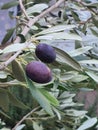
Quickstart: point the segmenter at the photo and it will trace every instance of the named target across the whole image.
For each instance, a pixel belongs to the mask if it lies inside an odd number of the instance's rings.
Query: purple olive
[[[26,65],[26,73],[27,77],[28,77],[33,81],[39,83],[47,83],[52,80],[52,73],[50,69],[51,68],[47,68],[49,67],[43,63],[39,61],[33,61],[29,63]]]
[[[43,43],[39,43],[41,44],[37,45],[36,50],[35,48],[35,53],[38,58],[43,62],[46,63],[50,63],[54,62],[56,58],[56,54],[55,49],[51,46]]]

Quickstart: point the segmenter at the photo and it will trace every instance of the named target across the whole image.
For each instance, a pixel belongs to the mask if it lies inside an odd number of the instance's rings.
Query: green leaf
[[[93,2],[95,3],[85,4],[85,6],[89,7],[93,7],[98,8],[98,2]]]
[[[48,100],[49,101],[51,102],[49,103],[55,106],[58,106],[59,104],[58,100],[51,94],[47,91],[43,89],[39,89],[39,90]]]
[[[0,79],[4,79],[7,78],[7,74],[8,75],[5,71],[0,71]]]
[[[1,43],[2,44],[6,44],[6,42],[10,39],[14,32],[15,28],[12,28],[8,30],[7,33]]]
[[[98,74],[93,71],[85,71],[87,74],[88,75],[97,83],[98,83]]]
[[[41,36],[36,37],[36,39],[41,40],[54,40],[59,39],[57,40],[61,39],[65,39],[76,40],[82,41],[82,38],[78,35],[73,33],[59,32],[58,33],[54,33]]]
[[[18,51],[22,49],[22,47],[23,49],[25,45],[23,44],[25,43],[20,44],[22,43],[17,43],[9,45],[3,49],[3,53],[9,53]]]
[[[0,8],[3,9],[8,9],[14,6],[17,6],[19,3],[19,1],[15,0],[17,1],[13,0],[15,1],[11,1],[5,4]]]
[[[29,7],[26,11],[28,15],[34,13],[41,13],[44,9],[48,8],[48,5],[43,3],[41,4],[36,4],[31,7]]]
[[[70,109],[68,110],[66,110],[66,114],[70,116],[82,118],[80,117],[84,118],[82,117],[86,115],[85,114],[88,112],[83,110],[79,111],[81,110]],[[83,129],[82,128],[82,130],[83,130]]]
[[[93,126],[97,123],[97,118],[95,117],[93,118],[91,118],[85,121],[77,130],[87,130],[87,129],[92,127]]]
[[[12,70],[14,75],[16,79],[22,82],[25,82],[25,73],[21,64],[16,58],[12,63]]]
[[[54,47],[55,48],[57,57],[56,60],[59,62],[67,64],[73,68],[77,70],[82,70],[80,64],[69,55],[64,51],[58,48]]]
[[[50,103],[46,97],[42,94],[36,86],[34,86],[33,82],[29,79],[27,77],[27,84],[33,97],[36,99],[41,106],[43,108],[44,108],[45,111],[49,114],[53,116],[54,115],[52,110],[51,107]]]
[[[98,19],[95,18],[97,17],[93,17],[92,19],[95,26],[98,28]]]
[[[66,81],[72,79],[75,75],[76,77],[77,73],[76,74],[74,70],[73,72],[66,72],[62,75],[60,77],[61,82],[62,81]]]
[[[75,20],[76,21],[80,21],[79,16],[76,12],[72,11],[71,10],[72,15]]]
[[[74,28],[77,26],[74,25],[56,25],[58,26],[54,26],[50,28],[44,30],[38,33],[37,35],[39,35],[51,33],[62,31]]]
[[[22,130],[25,126],[25,124],[22,124],[18,126],[15,130]]]
[[[89,50],[90,50],[94,47],[88,46],[84,47],[82,47],[69,52],[68,51],[69,55],[71,55],[73,57],[83,54]]]
[[[8,111],[9,109],[9,99],[7,91],[4,89],[0,88],[0,106],[4,111]]]
[[[12,104],[17,107],[20,108],[24,109],[28,109],[30,108],[16,98],[12,93],[8,91],[8,96],[11,103]]]
[[[20,86],[18,85],[22,86],[26,86],[25,85],[24,83],[17,80],[10,80],[12,81],[4,82],[0,82],[0,87],[3,87],[1,86],[6,87],[8,87],[11,86],[9,87],[14,86]]]
[[[90,28],[91,32],[97,37],[98,37],[98,31],[94,30],[95,29]]]
[[[33,126],[34,130],[43,130],[43,129],[42,125],[38,125],[40,124],[34,121],[33,122]]]
[[[98,64],[98,60],[92,59],[90,60],[82,60],[78,62],[81,64]]]
[[[17,34],[17,36],[21,38],[21,43],[24,43],[26,40],[25,36],[21,34]]]
[[[79,75],[74,76],[70,81],[75,82],[81,82],[88,79],[88,76],[77,74]]]

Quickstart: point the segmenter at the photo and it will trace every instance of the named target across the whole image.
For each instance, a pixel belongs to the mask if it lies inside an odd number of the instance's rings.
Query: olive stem
[[[27,14],[23,5],[22,0],[19,0],[20,7],[27,20],[29,20],[30,19]]]

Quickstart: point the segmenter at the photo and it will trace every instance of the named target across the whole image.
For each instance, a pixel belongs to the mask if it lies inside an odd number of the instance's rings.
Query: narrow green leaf
[[[87,130],[87,129],[92,127],[93,126],[97,123],[97,118],[95,117],[93,118],[91,118],[85,121],[77,130]]]
[[[0,8],[2,9],[8,9],[14,6],[17,6],[19,3],[19,1],[15,0],[17,1],[11,1],[5,4]]]
[[[67,72],[60,76],[60,80],[62,81],[66,81],[71,79],[77,75],[77,72],[76,74],[73,70],[73,72],[68,72],[67,74]]]
[[[59,62],[67,64],[73,68],[77,70],[82,70],[80,64],[69,55],[64,51],[58,48],[54,47],[55,48],[57,57],[56,60]]]
[[[95,3],[85,4],[85,6],[89,7],[93,7],[94,9],[94,7],[97,8],[98,8],[98,2],[93,2]]]
[[[10,53],[15,52],[22,49],[24,47],[24,43],[20,44],[22,43],[17,43],[9,45],[3,49],[3,53]]]
[[[44,30],[38,33],[37,35],[39,35],[51,33],[63,31],[69,29],[75,28],[77,26],[73,25],[56,25],[58,26],[54,26],[50,28]]]
[[[76,21],[80,21],[79,16],[75,11],[71,11],[73,17]]]
[[[91,28],[90,27],[91,32],[97,37],[98,37],[98,29],[97,31]]]
[[[15,59],[12,63],[12,70],[14,75],[16,79],[22,82],[25,82],[25,73],[21,64],[19,61]]]
[[[85,114],[88,112],[83,110],[79,111],[81,110],[70,109],[68,110],[67,108],[66,113],[67,115],[75,117],[80,117],[81,118],[82,116],[82,119],[84,115],[85,117]]]
[[[73,57],[76,56],[83,54],[89,50],[90,50],[94,47],[88,46],[84,47],[82,47],[69,52],[69,55]]]
[[[4,79],[7,78],[7,74],[8,75],[5,71],[0,71],[0,79]]]
[[[31,7],[29,7],[26,11],[28,15],[34,13],[41,13],[44,9],[48,8],[48,5],[43,3],[41,4],[36,4]]]
[[[12,80],[7,82],[0,82],[0,87],[2,87],[2,86],[4,87],[8,87],[11,86],[9,87],[14,86],[20,86],[18,85],[22,86],[26,86],[26,84],[24,84],[24,83],[19,81],[15,79],[16,80]]]
[[[88,79],[88,76],[78,74],[78,75],[73,77],[70,81],[75,82],[81,82]]]
[[[89,77],[90,76],[97,84],[98,82],[98,74],[93,71],[85,71]]]
[[[15,130],[22,130],[25,126],[25,124],[22,124],[18,126]]]
[[[92,19],[95,26],[98,28],[98,19],[95,18],[97,17],[93,17]]]
[[[58,33],[53,33],[40,36],[36,37],[36,39],[41,40],[54,40],[59,39],[57,40],[61,39],[65,39],[76,40],[82,41],[82,39],[79,35],[72,33],[60,32],[56,32]]]
[[[54,115],[52,110],[51,107],[50,103],[46,97],[40,92],[38,88],[35,87],[37,86],[34,86],[33,82],[29,79],[27,77],[27,84],[33,97],[36,99],[41,106],[43,108],[44,108],[47,113],[53,116]]]
[[[92,59],[90,60],[82,60],[78,62],[81,64],[98,64],[98,60]]]
[[[39,89],[39,90],[48,100],[49,101],[51,102],[49,103],[55,106],[58,106],[59,104],[58,100],[51,94],[47,91],[43,89]]]
[[[17,34],[17,36],[21,38],[21,43],[27,42],[26,41],[26,40],[25,36],[21,34]]]
[[[34,130],[43,130],[43,129],[42,125],[39,125],[39,122],[37,122],[33,121],[33,126]]]
[[[8,30],[7,33],[1,43],[2,44],[6,44],[6,43],[11,37],[12,36],[15,29],[16,28],[12,28]]]

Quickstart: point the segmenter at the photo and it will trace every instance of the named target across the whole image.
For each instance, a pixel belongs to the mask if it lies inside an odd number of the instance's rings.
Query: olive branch
[[[26,35],[30,29],[29,27],[35,24],[39,19],[43,17],[47,14],[54,10],[55,9],[66,0],[59,0],[53,5],[44,11],[43,12],[32,19],[28,17],[28,15],[26,13],[25,9],[23,5],[22,0],[19,0],[19,2],[21,9],[25,16],[28,21],[27,25],[29,26],[25,26],[22,32],[20,33],[24,36],[26,36]],[[1,70],[3,70],[16,58],[22,51],[24,49],[27,47],[29,46],[27,45],[31,44],[26,42],[25,46],[21,49],[18,51],[13,55],[6,61],[2,63],[1,62],[0,69]],[[21,37],[17,36],[15,41],[13,42],[15,43],[19,43],[21,39],[19,38]]]

